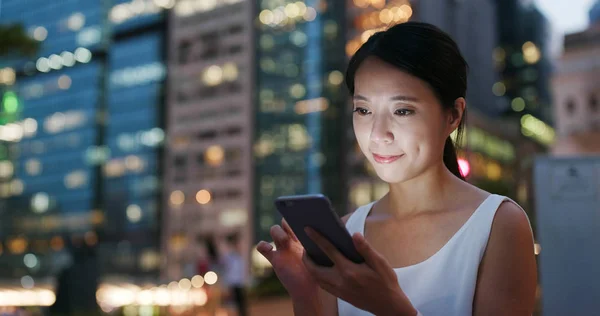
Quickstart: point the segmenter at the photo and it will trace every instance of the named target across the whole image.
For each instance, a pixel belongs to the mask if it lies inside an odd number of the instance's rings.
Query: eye
[[[367,110],[367,109],[359,107],[357,107],[352,111],[355,113],[356,113],[361,116],[365,116],[371,113]]]
[[[398,109],[393,113],[396,115],[402,116],[406,116],[414,114],[414,111],[409,109]]]

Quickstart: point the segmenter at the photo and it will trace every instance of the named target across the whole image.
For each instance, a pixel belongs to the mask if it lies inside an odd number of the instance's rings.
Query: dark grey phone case
[[[332,208],[329,199],[325,196],[321,194],[315,194],[311,195],[283,196],[275,199],[275,205],[277,209],[289,225],[305,249],[310,258],[316,263],[323,266],[333,266],[333,262],[328,257],[306,234],[304,230],[305,227],[310,227],[325,237],[345,256],[350,260],[356,263],[361,263],[365,261],[355,248],[351,237],[341,220]]]

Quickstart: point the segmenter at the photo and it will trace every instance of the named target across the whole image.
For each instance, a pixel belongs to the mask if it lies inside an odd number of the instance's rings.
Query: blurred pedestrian
[[[242,255],[241,255],[239,239],[237,234],[234,234],[227,237],[228,249],[227,253],[223,256],[222,261],[225,268],[224,271],[224,283],[228,288],[238,311],[238,315],[243,316],[247,315],[247,311],[245,291],[245,267]]]
[[[56,301],[49,309],[50,315],[57,316],[100,315],[99,307],[96,300],[96,292],[98,284],[98,269],[95,248],[85,242],[83,237],[75,236],[72,238],[65,238],[67,251],[72,258],[70,264],[62,269],[57,278]]]

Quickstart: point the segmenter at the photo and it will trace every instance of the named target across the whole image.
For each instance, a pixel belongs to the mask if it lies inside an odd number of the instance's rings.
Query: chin
[[[407,180],[409,176],[405,171],[400,168],[375,168],[378,177],[383,181],[387,183],[397,183],[402,182]]]

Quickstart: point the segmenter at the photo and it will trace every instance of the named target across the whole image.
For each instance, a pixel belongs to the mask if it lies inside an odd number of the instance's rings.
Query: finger
[[[387,275],[391,271],[393,274],[393,269],[389,264],[386,259],[373,248],[364,237],[361,233],[355,233],[352,237],[355,247],[365,260],[365,263],[378,273],[383,275]]]
[[[305,267],[317,283],[321,285],[333,286],[335,278],[335,272],[333,268],[321,266],[314,262],[308,255],[306,251],[303,252],[302,260]]]
[[[273,247],[271,244],[264,241],[260,241],[257,246],[257,251],[262,255],[270,262],[273,255]]]
[[[340,279],[335,276],[336,271],[331,268],[321,266],[317,264],[304,252],[302,260],[307,270],[313,279],[316,281],[320,288],[333,295],[339,298],[342,293],[340,289],[339,283],[335,282]]]
[[[290,238],[290,236],[284,231],[282,227],[278,225],[275,225],[271,227],[270,232],[272,238],[274,242],[277,249],[286,249],[289,244]]]
[[[335,265],[339,267],[344,265],[350,261],[346,257],[339,252],[335,246],[319,233],[313,229],[308,227],[304,229],[307,234],[317,245],[330,259]]]
[[[284,230],[294,241],[299,241],[297,237],[285,219],[282,219],[282,226]]]

